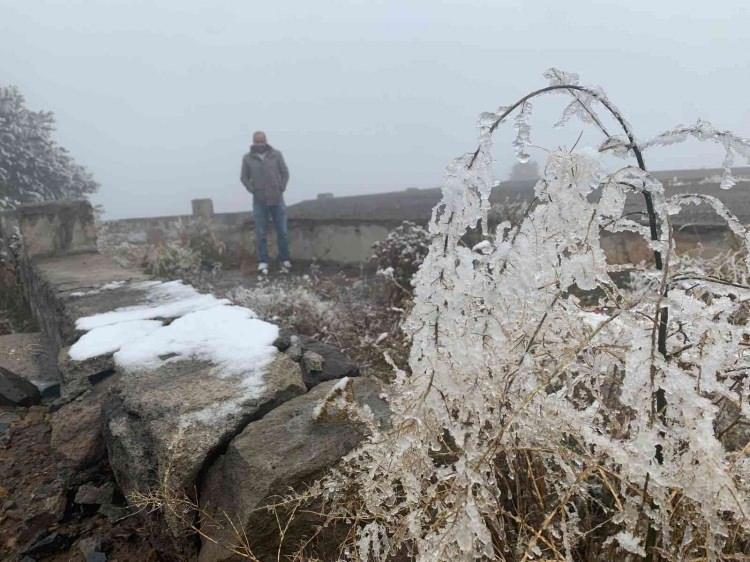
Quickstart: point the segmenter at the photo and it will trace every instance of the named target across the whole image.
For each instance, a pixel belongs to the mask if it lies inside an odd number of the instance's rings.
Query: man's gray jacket
[[[265,205],[280,205],[283,201],[283,193],[286,189],[289,178],[289,172],[281,152],[270,147],[264,155],[260,155],[251,151],[244,155],[242,160],[241,181],[245,187],[253,196],[254,203]]]

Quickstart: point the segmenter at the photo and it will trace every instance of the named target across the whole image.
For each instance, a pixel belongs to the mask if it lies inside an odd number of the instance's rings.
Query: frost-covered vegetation
[[[209,221],[202,219],[194,219],[181,229],[179,241],[162,241],[148,247],[143,255],[141,263],[146,272],[156,276],[167,278],[183,277],[196,280],[215,275],[227,262],[226,246],[213,230]],[[132,259],[132,249],[127,244],[113,252],[121,258]]]
[[[351,527],[339,557],[365,561],[412,558],[422,561],[659,559],[664,560],[738,560],[750,553],[750,432],[735,431],[749,423],[747,306],[750,301],[748,232],[717,199],[703,195],[667,196],[661,183],[646,170],[642,149],[693,138],[719,143],[727,153],[722,188],[732,188],[732,156],[750,157],[750,142],[701,121],[693,127],[679,127],[640,144],[625,119],[601,89],[581,86],[576,75],[552,69],[545,74],[550,84],[497,111],[480,115],[478,149],[451,162],[430,226],[429,252],[415,278],[416,296],[407,327],[412,340],[409,374],[401,371],[387,390],[392,411],[391,427],[373,431],[368,441],[301,498],[322,501],[330,522]],[[492,132],[515,113],[515,153],[521,162],[529,160],[531,102],[543,94],[563,94],[570,98],[560,125],[575,117],[603,132],[604,140],[599,148],[551,151],[533,198],[517,227],[505,222],[487,232],[488,199],[493,184]],[[734,233],[741,249],[729,271],[676,257],[670,220],[688,205],[710,205]],[[652,264],[632,264],[630,287],[618,286],[601,247],[600,235],[628,231],[641,235],[654,251]],[[643,199],[646,221],[623,215],[625,198],[632,193]],[[612,171],[605,169],[602,152],[635,160]],[[467,246],[465,236],[482,225],[485,241]],[[613,122],[624,133],[610,134]]]
[[[383,279],[386,299],[393,304],[399,304],[406,299],[410,300],[413,290],[411,281],[426,256],[429,246],[429,233],[424,228],[410,221],[405,221],[390,232],[385,240],[375,243],[373,247],[373,254],[369,261],[370,265],[376,269],[377,274]]]
[[[409,339],[403,330],[404,314],[411,305],[410,299],[398,295],[400,306],[396,306],[391,302],[392,284],[379,276],[345,274],[341,271],[334,273],[312,266],[309,274],[283,279],[261,280],[256,285],[233,287],[225,294],[231,301],[254,310],[260,318],[276,323],[287,332],[311,337],[334,346],[353,359],[363,372],[386,378],[392,375],[391,361],[406,368]]]
[[[50,112],[29,110],[21,93],[14,86],[0,86],[0,210],[11,209],[23,204],[48,200],[71,199],[81,198],[96,191],[98,186],[88,171],[74,161],[65,148],[61,147],[53,138],[54,127],[54,115]]]

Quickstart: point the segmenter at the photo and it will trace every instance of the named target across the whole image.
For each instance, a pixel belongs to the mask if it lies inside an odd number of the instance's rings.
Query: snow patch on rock
[[[165,361],[173,361],[189,359],[209,361],[217,366],[217,372],[223,376],[230,376],[263,369],[272,361],[276,347],[272,345],[278,334],[278,326],[257,319],[251,310],[236,306],[218,305],[211,308],[189,313],[177,319],[146,337],[134,341],[120,349],[115,355],[116,364],[126,370],[156,369]]]
[[[147,290],[144,304],[119,309],[78,319],[76,327],[87,332],[70,348],[70,357],[76,362],[114,352],[115,364],[124,372],[155,370],[167,362],[187,360],[207,361],[214,365],[213,374],[219,377],[238,377],[245,394],[259,395],[264,388],[263,375],[267,366],[272,362],[277,351],[273,344],[278,335],[278,326],[260,320],[251,309],[232,305],[225,299],[218,299],[212,295],[198,293],[194,288],[179,281],[161,283],[155,282],[139,283],[133,287]],[[175,318],[167,325],[156,318]]]
[[[230,304],[227,299],[218,299],[212,295],[199,293],[191,286],[178,281],[160,283],[146,282],[133,285],[136,289],[148,289],[147,302],[141,305],[120,308],[112,311],[81,318],[76,321],[76,328],[85,331],[89,331],[103,326],[138,320],[146,320],[158,318],[178,318],[188,313],[209,308],[216,306]]]
[[[70,348],[69,355],[73,361],[83,361],[95,357],[115,352],[134,340],[148,336],[163,326],[162,321],[152,320],[137,320],[102,326],[86,333]]]

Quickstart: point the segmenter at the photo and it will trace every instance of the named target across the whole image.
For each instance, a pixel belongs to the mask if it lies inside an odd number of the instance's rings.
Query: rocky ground
[[[57,411],[55,399],[59,389],[49,385],[49,378],[44,376],[49,363],[41,333],[28,331],[36,328],[28,310],[18,299],[20,292],[9,283],[3,283],[4,297],[0,303],[0,560],[31,562],[37,560],[102,562],[139,560],[144,561],[178,560],[168,555],[169,545],[154,544],[154,535],[143,531],[149,519],[141,514],[135,517],[114,485],[110,468],[103,454],[103,443],[91,443],[89,435],[71,431],[53,431],[51,422],[56,418],[70,428],[97,421],[84,411],[75,412],[73,420],[60,419],[64,412]],[[34,381],[38,388],[25,383],[25,379]]]
[[[149,543],[143,530],[145,518],[131,516],[113,482],[111,471],[103,455],[103,443],[91,442],[90,433],[76,431],[80,425],[98,421],[83,411],[77,411],[68,419],[65,412],[57,411],[55,400],[57,389],[45,375],[49,363],[44,351],[44,343],[38,331],[0,334],[0,560],[32,562],[36,560],[103,562],[107,560],[170,560],[164,554],[165,548]],[[34,327],[30,320],[24,321],[21,309],[15,302],[13,310],[0,309],[0,317],[14,320],[3,325],[7,328]],[[55,419],[64,423],[54,433],[51,422]],[[37,388],[25,380],[33,380]]]
[[[0,472],[3,476],[0,486],[0,560],[31,562],[35,560],[92,562],[141,560],[145,562],[166,559],[148,540],[140,517],[129,517],[122,498],[116,494],[107,462],[100,462],[82,469],[51,448],[50,408],[41,404],[27,408],[1,408],[0,415]]]
[[[39,333],[0,335],[0,396],[0,435],[0,560],[31,562],[35,560],[100,562],[108,560],[172,561],[185,559],[166,536],[157,515],[128,508],[109,465],[100,430],[103,421],[98,394],[105,393],[116,377],[98,383],[86,398],[65,404],[56,398],[56,387],[47,385],[45,378],[49,358],[39,351],[45,347]],[[405,346],[399,328],[404,310],[382,305],[377,278],[367,277],[358,269],[345,270],[299,267],[291,274],[259,278],[248,272],[226,271],[201,282],[202,288],[254,309],[262,317],[280,324],[285,333],[300,334],[305,357],[302,361],[304,384],[309,388],[322,381],[348,374],[356,363],[363,373],[383,377],[389,368],[382,355],[386,350],[398,360]],[[306,474],[316,473],[357,442],[356,432],[348,441],[341,438],[341,428],[301,424],[298,412],[312,409],[334,380],[274,413],[280,420],[263,439],[279,439],[279,458],[286,456],[284,443],[297,443],[283,433],[291,426],[300,443],[294,450],[303,451],[317,443],[307,454],[314,464],[300,463]],[[269,468],[269,483],[258,480],[258,500],[272,492],[279,481],[294,485],[297,474],[276,474]],[[308,362],[317,360],[326,366],[322,371],[312,371],[317,380],[309,380]],[[216,466],[234,478],[230,455]],[[41,393],[12,375],[15,370],[39,386]],[[266,427],[259,423],[247,431],[250,436]],[[236,441],[251,449],[256,438]],[[364,378],[359,384],[367,397],[368,383]],[[207,486],[216,488],[216,476],[210,476]],[[343,350],[355,363],[332,348]],[[238,455],[248,455],[240,446]]]

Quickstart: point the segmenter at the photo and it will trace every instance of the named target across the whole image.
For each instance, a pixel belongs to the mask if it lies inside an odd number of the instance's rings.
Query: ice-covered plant
[[[171,278],[191,278],[200,274],[202,263],[201,255],[186,245],[176,242],[158,242],[148,248],[143,258],[142,264],[145,271],[158,277]]]
[[[194,252],[200,256],[200,265],[203,270],[212,271],[216,271],[229,264],[225,242],[218,235],[213,228],[210,220],[198,218],[190,222],[183,230],[181,234],[182,242]]]
[[[409,374],[401,373],[387,390],[392,412],[390,428],[376,431],[332,473],[312,489],[326,500],[330,520],[354,527],[341,549],[341,558],[369,561],[406,556],[422,561],[662,559],[667,560],[734,560],[750,551],[750,444],[744,439],[727,442],[724,427],[750,421],[747,386],[749,330],[746,324],[748,232],[719,200],[705,195],[667,195],[661,183],[646,171],[642,148],[692,136],[721,143],[730,153],[749,157],[750,142],[700,122],[695,128],[678,128],[641,145],[620,112],[600,89],[580,85],[576,75],[552,69],[545,74],[550,84],[507,107],[479,116],[479,147],[449,164],[440,203],[432,213],[429,252],[415,278],[415,303],[407,326],[412,338]],[[566,94],[570,100],[559,124],[576,117],[599,129],[605,137],[599,148],[552,151],[520,225],[501,224],[476,247],[465,245],[465,235],[480,225],[486,228],[493,177],[492,132],[514,114],[516,155],[521,162],[529,158],[531,100],[548,93]],[[678,262],[670,219],[689,205],[710,205],[727,223],[743,252],[733,278],[726,279]],[[643,236],[654,252],[650,268],[633,268],[637,290],[623,290],[610,276],[623,268],[609,265],[600,243],[601,234],[628,231]],[[643,197],[647,220],[640,222],[623,213],[627,195]],[[636,164],[606,171],[601,152],[634,159]],[[611,133],[612,121],[623,133]]]
[[[373,254],[368,263],[376,268],[377,275],[383,279],[389,289],[387,293],[387,301],[395,305],[405,298],[410,298],[412,291],[412,278],[419,268],[427,253],[429,245],[429,235],[426,229],[410,221],[405,221],[389,233],[386,239],[375,243],[373,247]]]
[[[197,219],[190,222],[180,230],[180,241],[161,241],[148,247],[142,259],[142,264],[146,272],[157,276],[171,278],[180,277],[188,279],[199,284],[205,276],[212,277],[222,269],[228,262],[226,251],[226,246],[213,229],[209,221]],[[111,252],[123,255],[128,249],[127,245],[122,245]]]

